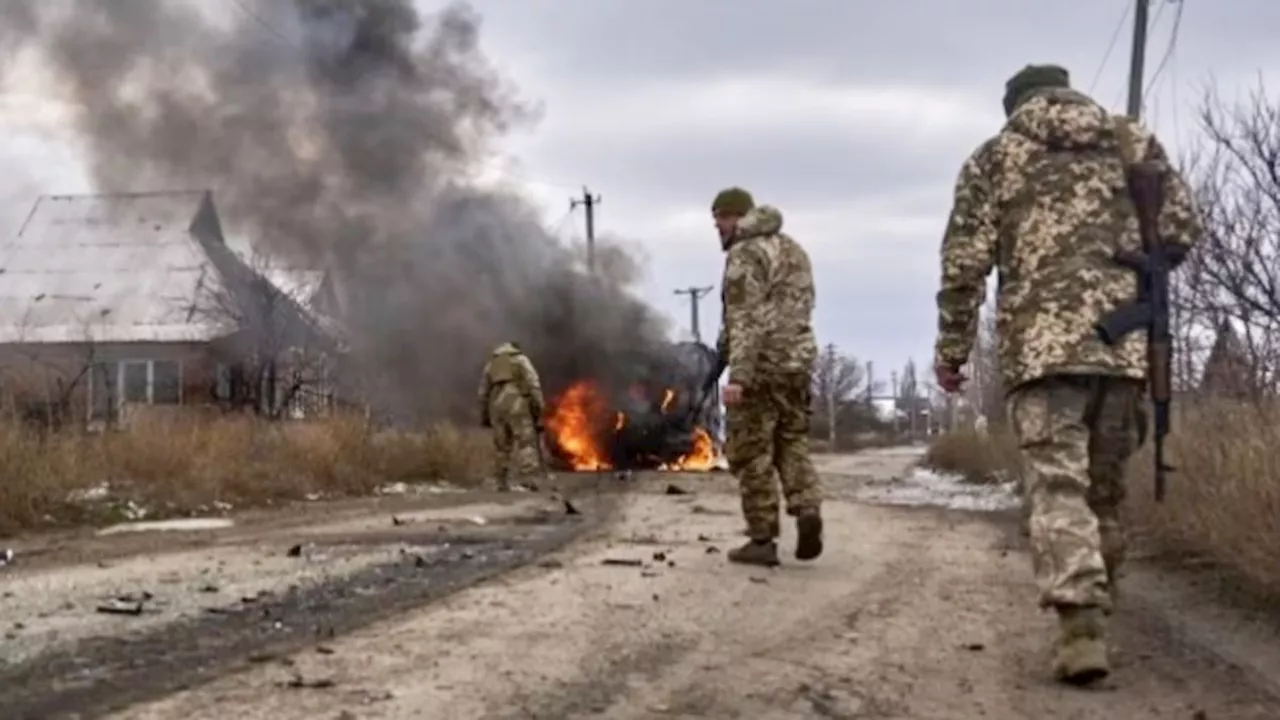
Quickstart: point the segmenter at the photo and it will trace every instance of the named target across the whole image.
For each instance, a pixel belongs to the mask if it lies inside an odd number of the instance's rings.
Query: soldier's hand
[[[742,386],[738,384],[730,382],[723,388],[722,397],[723,403],[727,406],[733,406],[739,404],[742,398],[743,390]]]
[[[938,386],[948,393],[957,393],[961,391],[967,378],[958,367],[944,363],[937,363],[934,368],[936,379]]]

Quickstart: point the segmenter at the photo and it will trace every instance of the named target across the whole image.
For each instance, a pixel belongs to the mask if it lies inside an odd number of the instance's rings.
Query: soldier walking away
[[[713,200],[712,211],[726,257],[722,291],[723,321],[717,345],[721,358],[727,358],[731,374],[723,394],[727,417],[727,456],[731,470],[738,480],[749,542],[727,554],[731,562],[767,566],[779,565],[776,540],[780,533],[778,481],[781,485],[789,514],[797,519],[796,559],[807,561],[819,557],[823,550],[820,489],[808,446],[811,400],[811,373],[818,352],[811,324],[815,293],[810,259],[800,244],[782,232],[783,216],[775,207],[756,206],[750,193],[737,187],[722,191]]]
[[[1041,606],[1056,610],[1061,624],[1052,668],[1058,680],[1083,685],[1109,675],[1105,625],[1114,603],[1114,584],[1127,546],[1118,511],[1125,494],[1123,473],[1126,461],[1144,441],[1146,416],[1143,392],[1148,370],[1143,333],[1136,333],[1110,348],[1101,341],[1094,327],[1106,313],[1133,300],[1140,290],[1136,273],[1115,262],[1116,252],[1142,250],[1137,209],[1127,190],[1127,168],[1141,158],[1161,165],[1164,203],[1158,217],[1159,232],[1174,262],[1180,262],[1203,233],[1185,180],[1173,169],[1161,144],[1134,119],[1112,115],[1089,97],[1070,88],[1067,70],[1055,65],[1029,65],[1008,80],[1004,103],[1008,123],[964,162],[956,182],[954,203],[942,245],[935,369],[938,385],[957,393],[966,379],[960,370],[970,356],[987,277],[994,267],[999,270],[997,327],[1009,418],[1026,466],[1024,502],[1030,503],[1030,546]]]
[[[513,471],[520,479],[522,487],[537,488],[535,478],[548,479],[541,455],[540,440],[544,402],[539,376],[533,364],[515,343],[505,343],[495,349],[484,368],[478,394],[482,425],[493,430],[498,489],[503,492],[510,492]]]

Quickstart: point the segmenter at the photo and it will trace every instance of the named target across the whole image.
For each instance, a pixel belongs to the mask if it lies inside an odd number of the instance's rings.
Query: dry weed
[[[296,423],[268,423],[248,417],[202,418],[194,415],[190,418],[165,418],[164,422],[138,422],[128,429],[97,434],[67,431],[43,435],[14,424],[0,423],[0,535],[33,528],[119,519],[124,509],[145,508],[151,516],[181,515],[221,508],[258,506],[303,499],[365,495],[388,483],[442,481],[464,485],[483,480],[492,465],[491,445],[487,433],[440,424],[417,433],[374,433],[362,417],[344,417]],[[107,487],[110,500],[85,501]]]
[[[1170,461],[1178,470],[1170,476],[1165,502],[1155,504],[1150,482],[1153,474],[1150,442],[1134,460],[1128,476],[1129,500],[1127,509],[1137,535],[1148,548],[1169,557],[1194,557],[1207,560],[1237,576],[1257,591],[1280,594],[1280,408],[1208,399],[1179,402],[1169,443]]]
[[[1019,457],[1016,443],[1008,432],[1000,429],[993,429],[985,433],[966,428],[941,435],[932,442],[921,461],[921,465],[935,471],[959,475],[967,482],[975,484],[988,484],[1016,479],[1018,475]]]

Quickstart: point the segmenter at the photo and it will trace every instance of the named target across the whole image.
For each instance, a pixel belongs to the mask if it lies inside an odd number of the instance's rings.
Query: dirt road
[[[1087,692],[1059,687],[1045,679],[1053,617],[1035,610],[1027,559],[1005,526],[973,513],[867,504],[917,497],[930,478],[909,480],[910,452],[883,452],[823,461],[828,487],[828,551],[818,562],[768,571],[729,566],[723,552],[741,539],[736,503],[725,478],[681,479],[692,494],[666,494],[667,478],[648,481],[648,491],[627,495],[612,522],[542,562],[375,624],[121,712],[120,719],[307,718],[721,718],[1082,719],[1101,718],[1273,719],[1279,717],[1275,628],[1217,610],[1210,615],[1151,572],[1137,571],[1115,622],[1116,672],[1105,686]]]

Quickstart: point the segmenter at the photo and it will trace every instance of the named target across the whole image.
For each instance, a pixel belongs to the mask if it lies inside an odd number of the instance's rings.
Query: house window
[[[151,403],[156,404],[181,404],[181,369],[179,363],[174,361],[152,361],[151,366],[151,384],[152,390]]]
[[[127,360],[118,362],[95,363],[90,374],[89,389],[91,398],[90,407],[90,419],[109,419],[115,417],[120,406],[125,403],[146,404],[181,404],[181,364],[175,361]]]
[[[149,399],[149,378],[150,364],[146,361],[129,361],[120,363],[121,386],[123,391],[121,397],[122,401],[126,403],[147,403]]]
[[[92,366],[89,378],[90,401],[90,420],[104,420],[114,417],[115,411],[119,404],[117,384],[118,376],[118,369],[116,363],[105,363],[99,362]]]

